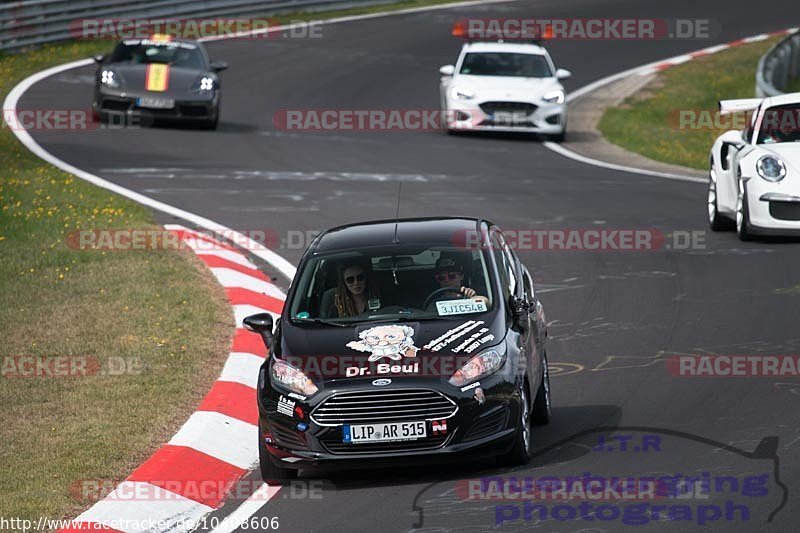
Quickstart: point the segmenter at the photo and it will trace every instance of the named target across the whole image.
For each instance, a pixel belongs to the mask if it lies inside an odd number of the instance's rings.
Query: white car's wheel
[[[730,221],[725,217],[719,213],[717,199],[717,184],[716,175],[712,160],[709,170],[709,174],[707,200],[707,211],[710,228],[714,231],[720,231],[730,228]]]
[[[740,183],[737,200],[736,215],[736,229],[740,240],[745,241],[751,240],[752,236],[750,228],[749,214],[746,190],[744,190],[744,185]]]

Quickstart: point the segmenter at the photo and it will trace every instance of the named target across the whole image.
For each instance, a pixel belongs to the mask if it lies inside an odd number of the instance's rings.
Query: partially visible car
[[[745,129],[728,131],[720,135],[712,145],[709,156],[709,173],[707,195],[707,213],[710,226],[713,231],[735,228],[742,241],[757,235],[800,235],[800,92],[762,99],[758,98],[720,101],[720,113],[725,114],[740,112],[753,112]]]
[[[92,109],[96,117],[104,121],[119,120],[123,125],[132,123],[129,117],[136,115],[144,122],[164,121],[186,121],[212,129],[216,128],[219,120],[221,96],[221,85],[218,73],[228,67],[225,62],[211,62],[203,45],[196,41],[155,36],[145,39],[127,39],[118,43],[111,54],[95,56],[97,67]]]

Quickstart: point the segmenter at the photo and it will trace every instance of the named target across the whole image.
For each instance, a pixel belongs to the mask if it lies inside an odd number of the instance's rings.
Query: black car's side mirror
[[[94,62],[100,64],[104,62],[106,56],[101,54],[99,54],[93,56],[93,60],[96,61]]]
[[[530,307],[525,298],[519,298],[511,295],[509,302],[512,315],[515,322],[519,327],[523,327],[527,325],[527,316],[530,311]]]
[[[243,325],[249,330],[260,334],[270,354],[273,352],[274,339],[273,330],[273,317],[268,313],[260,313],[248,316],[243,319]]]
[[[210,63],[210,68],[215,72],[219,72],[224,70],[228,68],[228,66],[227,62],[221,61],[215,61]]]

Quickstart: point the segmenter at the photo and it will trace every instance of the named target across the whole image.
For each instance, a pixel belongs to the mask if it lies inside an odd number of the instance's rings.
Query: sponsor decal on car
[[[447,420],[443,419],[441,420],[433,420],[431,423],[432,429],[432,433],[434,436],[443,435],[447,435]]]
[[[294,410],[296,402],[289,399],[282,395],[281,395],[278,402],[277,407],[277,412],[286,416],[290,417],[294,417]]]
[[[423,347],[424,349],[436,352],[441,350],[470,331],[484,324],[484,321],[475,321],[471,320],[463,323],[456,327],[449,330],[440,336],[432,340]]]
[[[410,326],[400,325],[382,325],[369,328],[359,333],[359,341],[352,341],[346,344],[348,348],[364,352],[370,352],[369,362],[377,361],[383,358],[387,358],[398,361],[405,357],[415,357],[418,349],[413,343],[414,330]]]
[[[472,389],[480,386],[480,382],[475,382],[471,384],[465,386],[460,389],[463,393]]]

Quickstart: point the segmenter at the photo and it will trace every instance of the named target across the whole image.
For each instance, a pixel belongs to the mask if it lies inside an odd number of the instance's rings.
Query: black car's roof
[[[481,219],[462,217],[430,217],[381,220],[363,222],[336,227],[323,232],[317,239],[313,249],[314,253],[338,250],[407,243],[416,243],[453,245],[459,235],[463,235],[468,231],[478,231],[491,223]]]

